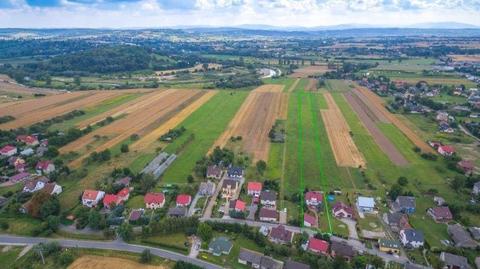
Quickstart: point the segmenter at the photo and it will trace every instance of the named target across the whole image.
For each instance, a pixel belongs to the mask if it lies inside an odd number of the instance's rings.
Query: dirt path
[[[141,150],[147,147],[162,135],[166,133],[171,129],[175,128],[177,126],[182,122],[191,114],[199,108],[209,100],[216,94],[219,92],[215,91],[209,91],[192,103],[166,122],[133,144],[131,147],[134,150]]]
[[[321,109],[321,115],[324,122],[329,140],[336,162],[338,166],[358,168],[360,166],[365,167],[366,163],[365,159],[356,146],[350,134],[350,129],[343,115],[329,92],[323,93],[329,109]]]
[[[291,92],[294,91],[294,90],[298,84],[300,80],[300,78],[297,78],[287,91],[287,92]]]
[[[307,91],[315,91],[319,90],[317,88],[317,80],[315,79],[310,78],[309,80],[308,78],[308,83],[305,89]]]
[[[436,152],[412,130],[403,122],[394,115],[387,110],[384,106],[384,101],[378,96],[374,93],[367,89],[363,87],[357,87],[355,91],[363,95],[370,100],[373,105],[392,123],[416,146],[420,148],[423,152],[427,152],[435,154]]]
[[[284,109],[285,100],[282,102],[282,85],[269,84],[261,86],[251,92],[246,99],[222,135],[216,140],[209,152],[210,154],[216,146],[224,147],[232,136],[242,136],[243,149],[247,152],[252,154],[254,161],[261,160],[267,161],[270,145],[270,141],[268,134],[276,119],[280,118],[283,113],[279,110]]]
[[[382,150],[389,158],[393,163],[400,166],[407,165],[408,161],[404,157],[391,142],[378,128],[374,121],[369,117],[367,113],[368,109],[366,105],[353,96],[353,93],[349,92],[343,94],[347,101],[355,112],[372,137]]]

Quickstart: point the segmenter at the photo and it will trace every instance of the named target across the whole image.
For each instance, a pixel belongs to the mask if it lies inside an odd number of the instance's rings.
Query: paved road
[[[139,245],[129,244],[119,241],[101,241],[81,240],[59,239],[55,239],[31,237],[21,237],[1,234],[0,237],[0,245],[25,245],[49,242],[57,242],[64,247],[72,247],[94,249],[104,249],[122,251],[140,253],[145,249],[149,249],[152,254],[163,258],[175,261],[184,261],[208,269],[221,269],[222,267],[177,253],[157,248]]]

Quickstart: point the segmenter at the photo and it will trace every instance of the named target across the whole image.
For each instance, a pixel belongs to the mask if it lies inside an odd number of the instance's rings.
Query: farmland
[[[328,71],[329,71],[328,66],[324,65],[309,65],[311,66],[302,67],[293,71],[295,72],[289,76],[295,78],[305,78],[311,76],[320,75]]]

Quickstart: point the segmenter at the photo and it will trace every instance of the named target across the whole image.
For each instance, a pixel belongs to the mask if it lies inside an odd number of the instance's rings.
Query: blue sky
[[[421,23],[452,21],[471,24],[480,25],[480,0],[0,0],[0,27],[107,27],[114,28],[137,27],[167,27],[182,25],[192,25],[231,26],[245,24],[264,24],[280,26],[322,26],[344,24],[359,24],[385,26],[403,26]]]

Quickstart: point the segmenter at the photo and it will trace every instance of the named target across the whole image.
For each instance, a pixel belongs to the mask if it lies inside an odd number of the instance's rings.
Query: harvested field
[[[111,268],[134,269],[165,269],[169,267],[163,266],[146,265],[131,260],[113,257],[109,257],[89,255],[85,255],[75,260],[67,269],[98,269]]]
[[[457,61],[464,62],[480,62],[480,55],[450,55],[448,56],[452,58],[453,61],[459,62]]]
[[[406,165],[409,163],[405,158],[397,149],[392,143],[380,130],[377,126],[375,122],[369,114],[373,112],[369,112],[369,108],[358,98],[356,98],[354,94],[348,92],[344,94],[346,99],[352,108],[356,113],[377,144],[381,149],[389,158],[393,163],[400,166]]]
[[[360,166],[365,167],[366,163],[364,158],[354,143],[350,133],[350,129],[343,116],[340,110],[333,99],[330,93],[326,92],[324,96],[328,105],[328,109],[321,110],[322,118],[324,122],[329,140],[336,162],[338,166],[358,168]]]
[[[353,91],[357,94],[361,94],[368,98],[373,106],[377,109],[392,123],[416,146],[422,150],[422,151],[432,153],[436,152],[424,141],[415,133],[403,122],[388,111],[384,106],[383,100],[374,93],[367,89],[362,87],[359,87]]]
[[[167,90],[158,92],[152,99],[150,103],[144,103],[144,107],[139,107],[123,118],[119,119],[104,127],[96,130],[61,148],[59,152],[64,153],[72,151],[80,151],[86,148],[88,144],[92,143],[96,140],[95,137],[108,137],[108,141],[95,147],[95,151],[99,152],[114,146],[129,138],[132,134],[136,134],[140,136],[151,131],[157,126],[165,122],[176,113],[198,98],[206,92],[195,90]],[[92,151],[86,149],[83,156],[77,159],[70,164],[74,167],[80,165],[82,160]]]
[[[192,103],[166,122],[136,142],[132,144],[131,148],[135,150],[139,150],[143,149],[148,146],[156,140],[162,135],[166,133],[171,129],[175,128],[177,126],[186,119],[189,115],[195,111],[214,96],[214,95],[218,93],[217,91],[209,91],[198,99]]]
[[[0,129],[11,129],[21,127],[25,127],[44,120],[67,113],[74,110],[86,107],[91,107],[108,99],[113,98],[122,94],[120,91],[105,91],[98,92],[72,94],[73,98],[64,99],[63,95],[56,95],[40,99],[19,103],[19,106],[13,105],[0,109],[0,115],[11,115],[17,118],[13,121],[0,125]],[[38,108],[38,102],[40,106],[44,105],[43,108]],[[52,103],[51,99],[55,100]]]
[[[288,92],[292,92],[296,87],[297,85],[300,81],[300,80],[298,77],[294,82],[287,90]]]
[[[280,106],[279,119],[285,120],[287,119],[288,109],[288,102],[289,94],[287,93],[282,93],[281,96]]]
[[[308,83],[305,89],[307,91],[315,91],[319,90],[317,88],[317,80],[313,79],[308,79]]]
[[[294,73],[288,76],[298,78],[306,78],[306,77],[318,75],[326,73],[329,69],[328,70],[328,66],[324,65],[314,65],[312,66],[308,66],[304,67],[294,70]]]
[[[17,83],[6,75],[0,75],[0,95],[4,95],[16,98],[20,94],[23,98],[28,97],[33,97],[34,94],[40,94],[49,95],[58,94],[61,92],[49,89],[33,88],[26,87]]]
[[[254,161],[259,160],[268,160],[268,154],[270,146],[270,142],[268,137],[268,133],[276,120],[281,117],[281,110],[285,108],[285,101],[282,101],[282,85],[267,84],[259,87],[250,93],[223,134],[219,137],[210,150],[210,152],[217,146],[224,147],[232,136],[242,136],[243,146],[245,151],[252,154]]]

